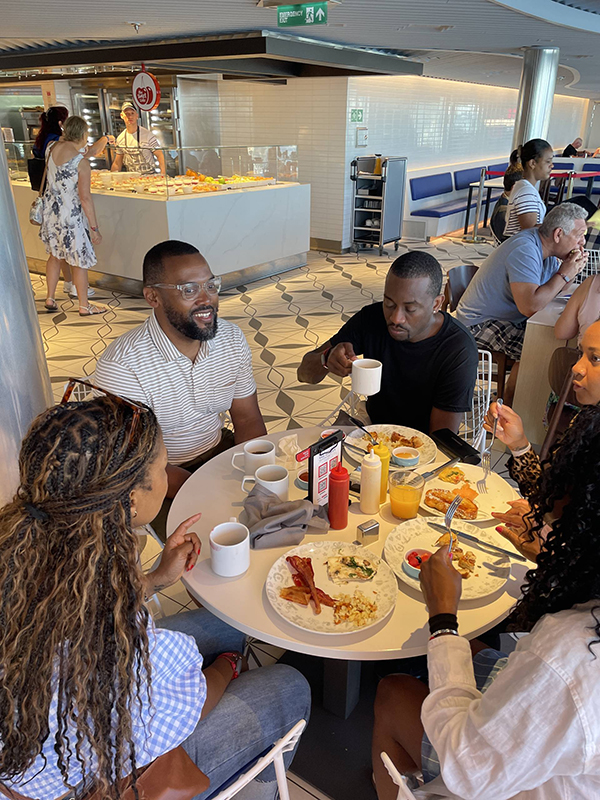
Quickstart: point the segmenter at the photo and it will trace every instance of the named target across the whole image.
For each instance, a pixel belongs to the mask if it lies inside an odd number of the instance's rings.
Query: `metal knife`
[[[515,552],[506,550],[502,548],[479,539],[475,536],[452,528],[452,533],[461,538],[474,542],[482,547],[499,554],[505,555],[517,561],[528,563],[528,559]],[[448,532],[445,526],[441,524],[432,522],[428,522],[427,524],[434,529],[443,533],[447,533]]]
[[[424,473],[421,473],[423,478],[427,481],[431,479],[447,468],[452,467],[460,461],[459,457],[452,459],[447,462],[443,464],[439,467]]]

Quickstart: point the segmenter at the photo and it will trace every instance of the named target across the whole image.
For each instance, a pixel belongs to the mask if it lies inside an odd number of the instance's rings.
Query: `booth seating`
[[[595,163],[587,163],[583,164],[582,171],[585,172],[600,172],[600,159],[595,159]],[[573,190],[573,194],[587,194],[587,180],[584,185],[576,185]],[[600,177],[595,177],[593,180],[594,185],[592,189],[592,195],[596,195],[600,194],[600,184]]]

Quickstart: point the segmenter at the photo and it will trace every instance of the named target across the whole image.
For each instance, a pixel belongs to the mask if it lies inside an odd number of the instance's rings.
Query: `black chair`
[[[508,237],[505,236],[504,232],[506,224],[506,219],[508,207],[508,198],[501,196],[497,201],[492,212],[490,219],[490,229],[497,243],[500,244],[505,241]]]

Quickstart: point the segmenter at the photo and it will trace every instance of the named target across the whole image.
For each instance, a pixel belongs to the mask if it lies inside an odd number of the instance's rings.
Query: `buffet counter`
[[[195,245],[206,258],[214,274],[222,276],[225,288],[304,265],[309,247],[310,205],[310,185],[283,182],[272,185],[255,185],[251,188],[229,188],[225,191],[174,194],[128,193],[103,189],[92,189],[98,223],[103,240],[96,250],[98,262],[94,270],[115,277],[112,283],[123,288],[133,280],[141,282],[143,257],[152,246],[166,239],[178,239]],[[36,195],[25,180],[12,180],[12,186],[27,258],[46,261],[47,255],[39,236],[39,229],[29,223],[29,209]],[[128,283],[120,283],[118,279],[125,279]]]

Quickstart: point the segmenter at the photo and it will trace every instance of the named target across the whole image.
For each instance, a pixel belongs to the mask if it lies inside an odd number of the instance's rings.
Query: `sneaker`
[[[77,292],[76,288],[72,283],[64,282],[64,289],[65,293],[66,293],[72,297],[77,298]],[[95,294],[95,289],[91,287],[88,287],[87,296],[92,298]]]

